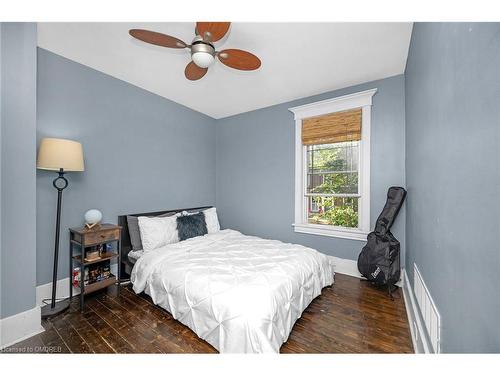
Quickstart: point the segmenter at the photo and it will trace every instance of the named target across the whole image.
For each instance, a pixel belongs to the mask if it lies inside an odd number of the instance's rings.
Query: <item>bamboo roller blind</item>
[[[351,141],[357,141],[361,140],[361,122],[362,110],[359,108],[353,110],[343,111],[305,119],[302,120],[302,141],[303,145],[307,145],[324,144]]]

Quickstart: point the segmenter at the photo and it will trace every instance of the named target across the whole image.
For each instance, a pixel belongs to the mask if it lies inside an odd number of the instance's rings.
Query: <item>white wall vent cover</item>
[[[427,287],[426,286],[416,264],[414,264],[414,293],[424,321],[428,337],[429,337],[434,353],[440,353],[440,340],[441,322],[439,313]]]

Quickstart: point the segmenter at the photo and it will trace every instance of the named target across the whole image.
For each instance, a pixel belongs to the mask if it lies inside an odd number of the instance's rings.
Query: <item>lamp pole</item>
[[[64,176],[65,173],[63,168],[60,168],[58,175],[53,181],[53,185],[57,190],[58,194],[57,201],[56,224],[55,231],[54,258],[53,271],[52,294],[50,308],[49,305],[42,307],[41,312],[42,318],[46,318],[60,313],[69,308],[70,301],[61,301],[57,307],[56,306],[57,276],[58,276],[58,257],[59,249],[60,229],[60,225],[62,201],[62,195],[63,191],[68,185],[68,181]]]

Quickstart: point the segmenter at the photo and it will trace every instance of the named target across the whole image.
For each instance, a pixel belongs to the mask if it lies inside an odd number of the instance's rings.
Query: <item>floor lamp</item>
[[[63,176],[67,172],[79,172],[84,171],[84,166],[82,146],[79,142],[64,139],[50,138],[43,138],[40,144],[37,162],[37,168],[57,172],[58,176],[53,181],[53,185],[57,192],[57,208],[55,233],[54,256],[51,303],[46,305],[41,308],[41,314],[42,318],[47,318],[58,314],[69,308],[70,303],[69,299],[56,302],[57,279],[59,247],[60,227],[62,200],[62,192],[68,185],[68,180]]]

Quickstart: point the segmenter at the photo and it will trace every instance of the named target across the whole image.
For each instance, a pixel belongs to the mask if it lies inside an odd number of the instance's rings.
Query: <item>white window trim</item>
[[[295,232],[366,241],[366,237],[370,230],[370,155],[371,115],[372,97],[377,92],[377,88],[373,89],[291,108],[288,109],[294,113],[295,125],[295,221],[293,225]],[[304,180],[304,166],[306,155],[306,149],[302,144],[302,119],[342,111],[348,110],[362,107],[362,120],[360,150],[360,169],[359,184],[361,197],[358,204],[360,216],[360,228],[349,228],[307,223],[306,202]]]

